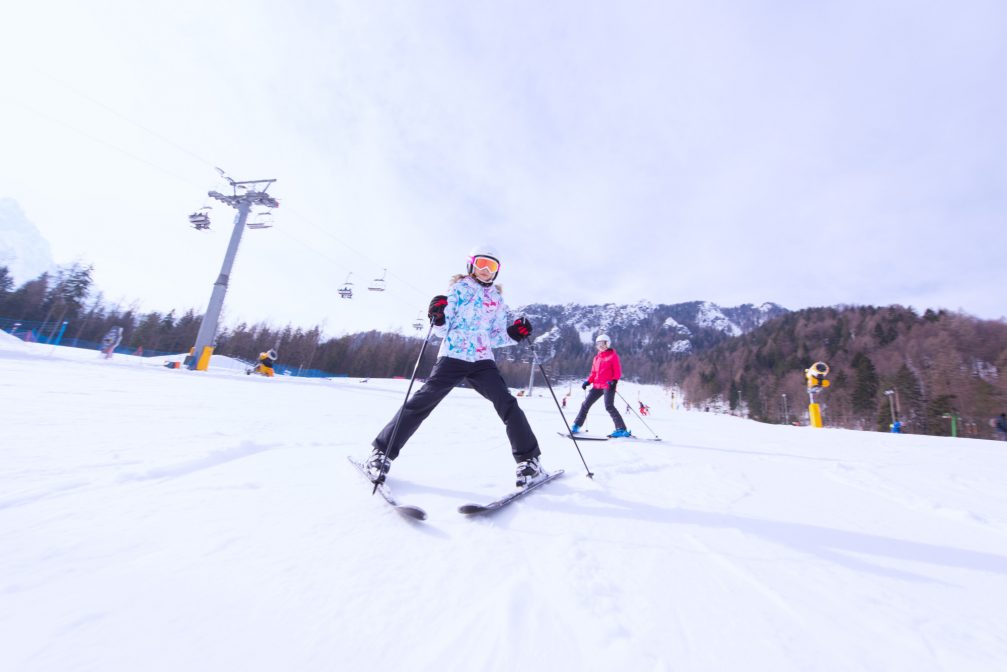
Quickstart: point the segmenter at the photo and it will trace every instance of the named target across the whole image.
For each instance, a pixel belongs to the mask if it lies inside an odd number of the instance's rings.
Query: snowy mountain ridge
[[[663,351],[682,353],[713,346],[724,340],[744,334],[772,319],[790,311],[775,303],[767,302],[757,306],[748,304],[732,307],[722,307],[708,301],[697,301],[674,304],[657,304],[644,300],[633,304],[580,305],[571,303],[560,306],[533,304],[519,307],[515,312],[526,314],[543,335],[550,331],[548,341],[564,341],[568,346],[573,339],[582,346],[591,346],[599,333],[608,333],[621,350],[634,351],[655,346]]]
[[[731,307],[722,307],[708,301],[697,301],[674,304],[656,304],[645,300],[632,304],[579,305],[571,303],[563,305],[532,304],[518,307],[512,312],[527,316],[534,326],[536,352],[541,362],[552,362],[554,374],[560,377],[582,377],[584,364],[594,353],[594,340],[599,333],[607,333],[620,355],[623,367],[639,382],[658,383],[663,380],[662,367],[673,359],[696,352],[701,352],[748,332],[790,311],[770,301],[759,305],[747,304]],[[522,361],[521,351],[505,349],[500,354],[505,375],[510,371],[509,363]]]
[[[36,277],[44,272],[53,270],[55,266],[50,246],[36,226],[28,220],[17,202],[10,198],[0,198],[0,266],[6,266],[16,283],[22,283]]]

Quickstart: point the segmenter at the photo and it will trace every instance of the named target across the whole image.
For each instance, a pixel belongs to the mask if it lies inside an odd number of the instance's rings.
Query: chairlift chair
[[[348,276],[342,287],[338,291],[340,297],[344,299],[352,299],[353,295],[352,286],[353,284],[350,279],[352,275],[352,271]]]
[[[207,211],[211,208],[207,207],[203,207],[189,215],[188,219],[191,225],[197,230],[204,230],[209,229],[210,225],[209,217]]]
[[[374,279],[371,284],[368,288],[369,291],[377,291],[381,292],[385,291],[385,277],[387,273],[387,269],[383,269],[383,273],[381,278]]]
[[[272,213],[268,211],[261,211],[255,214],[255,218],[250,222],[247,222],[246,226],[251,229],[264,229],[273,227]]]

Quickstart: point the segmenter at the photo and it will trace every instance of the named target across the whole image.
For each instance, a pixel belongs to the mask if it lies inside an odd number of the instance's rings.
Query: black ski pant
[[[611,417],[617,430],[625,430],[626,426],[622,417],[616,408],[614,402],[616,391],[614,387],[607,387],[605,389],[591,388],[578,413],[573,423],[579,426],[583,426],[586,420],[589,411],[592,405],[600,398],[604,395],[604,407]]]
[[[402,447],[449,392],[464,380],[480,395],[492,402],[499,417],[504,422],[515,462],[520,462],[540,455],[540,448],[525,415],[507,387],[494,361],[486,360],[471,362],[442,356],[437,361],[426,383],[409,399],[373,441],[372,445],[386,454],[390,460],[396,459]],[[395,437],[394,445],[390,445],[397,420],[399,424]]]

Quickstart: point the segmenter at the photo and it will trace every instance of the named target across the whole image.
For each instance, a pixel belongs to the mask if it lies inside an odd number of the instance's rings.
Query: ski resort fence
[[[18,320],[11,318],[0,317],[0,330],[24,341],[49,345],[58,345],[99,351],[102,347],[101,342],[67,337],[69,322],[49,322],[25,320]],[[316,378],[346,377],[347,374],[332,373],[316,369],[278,364],[273,367],[276,375]],[[113,353],[145,357],[179,356],[178,351],[168,351],[146,348],[142,346],[133,347],[119,344]],[[249,368],[254,367],[256,363],[231,357],[246,364]]]

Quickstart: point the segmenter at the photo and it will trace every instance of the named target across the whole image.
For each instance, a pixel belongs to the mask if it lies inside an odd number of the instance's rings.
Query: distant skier
[[[591,388],[580,409],[572,427],[573,433],[577,434],[586,420],[590,407],[604,395],[605,408],[615,424],[615,430],[608,436],[612,438],[629,437],[632,433],[626,429],[625,423],[614,404],[617,383],[621,376],[621,364],[617,353],[611,346],[611,338],[606,334],[600,334],[596,340],[597,353],[594,358],[590,375],[582,384],[583,389]]]
[[[409,398],[373,441],[373,450],[365,466],[373,482],[382,482],[401,449],[422,423],[452,389],[464,382],[493,404],[498,415],[505,425],[516,467],[516,486],[524,487],[546,477],[539,462],[541,452],[536,438],[524,413],[510,392],[495,363],[492,348],[514,345],[531,335],[533,326],[523,316],[508,325],[507,312],[499,287],[493,284],[500,270],[499,256],[491,247],[476,247],[468,258],[467,275],[453,276],[447,294],[435,296],[429,304],[428,317],[433,323],[435,334],[443,338],[437,360],[429,377],[421,388]]]
[[[1001,413],[997,419],[996,418],[995,429],[997,434],[997,438],[1001,440],[1007,440],[1007,414]]]
[[[274,377],[274,368],[277,357],[276,349],[271,349],[265,352],[259,354],[257,365],[252,369],[247,371],[247,373],[256,373],[268,377]]]
[[[112,357],[114,350],[118,347],[121,342],[123,335],[122,327],[117,326],[113,326],[106,334],[103,338],[101,344],[101,352],[104,356],[107,360]]]
[[[639,403],[639,412],[641,416],[649,415],[649,407],[641,401]]]

